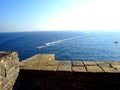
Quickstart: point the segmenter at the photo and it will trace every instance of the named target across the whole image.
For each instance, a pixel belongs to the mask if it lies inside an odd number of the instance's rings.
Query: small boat
[[[45,46],[48,44],[44,43],[44,47]]]
[[[40,47],[35,47],[38,49],[44,48],[46,46],[38,46]]]
[[[50,43],[44,43],[44,46],[46,46],[50,45]]]
[[[116,44],[119,42],[117,41],[113,42]]]

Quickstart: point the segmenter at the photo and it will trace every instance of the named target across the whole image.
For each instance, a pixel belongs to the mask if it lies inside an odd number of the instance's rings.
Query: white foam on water
[[[54,41],[46,43],[45,42],[43,46],[38,46],[37,49],[45,48],[46,47],[50,46],[55,45],[62,42],[73,39],[80,37],[79,36],[75,37],[65,39]]]
[[[37,49],[45,48],[47,46],[38,46]]]

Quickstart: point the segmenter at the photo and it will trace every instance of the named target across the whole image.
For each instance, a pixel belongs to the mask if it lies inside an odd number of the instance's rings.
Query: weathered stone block
[[[18,66],[13,66],[10,70],[6,71],[6,77],[9,78],[13,77],[15,75],[19,72],[19,70]]]
[[[57,71],[71,71],[69,72],[73,71],[71,69],[71,61],[61,61]]]
[[[114,68],[110,67],[102,67],[102,69],[106,72],[112,72],[110,73],[120,72]]]
[[[96,66],[86,66],[88,72],[96,72],[94,73],[99,72],[104,72],[100,67]]]
[[[2,90],[2,81],[0,79],[0,90]]]
[[[96,62],[92,61],[94,62],[88,61],[83,61],[84,65],[87,66],[96,66],[97,65]]]
[[[2,75],[2,77],[5,77],[6,74],[4,64],[0,64],[0,79]]]
[[[72,65],[75,66],[84,66],[83,62],[81,61],[72,61]]]
[[[18,58],[14,58],[14,59],[9,60],[5,62],[4,61],[4,65],[6,69],[6,71],[7,71],[14,66],[19,66],[19,60],[18,62],[19,59]]]
[[[72,71],[77,72],[87,72],[85,68],[86,67],[75,66],[73,68],[72,66]]]

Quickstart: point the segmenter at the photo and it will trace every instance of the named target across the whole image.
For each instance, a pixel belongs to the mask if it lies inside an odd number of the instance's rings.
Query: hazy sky
[[[0,31],[23,31],[50,30],[120,30],[120,0],[0,0]]]

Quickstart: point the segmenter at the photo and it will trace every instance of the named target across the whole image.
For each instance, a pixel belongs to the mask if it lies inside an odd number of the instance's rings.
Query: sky
[[[0,32],[19,31],[44,31],[49,30],[47,31],[60,30],[102,30],[100,31],[107,30],[120,30],[120,0],[0,0]]]

